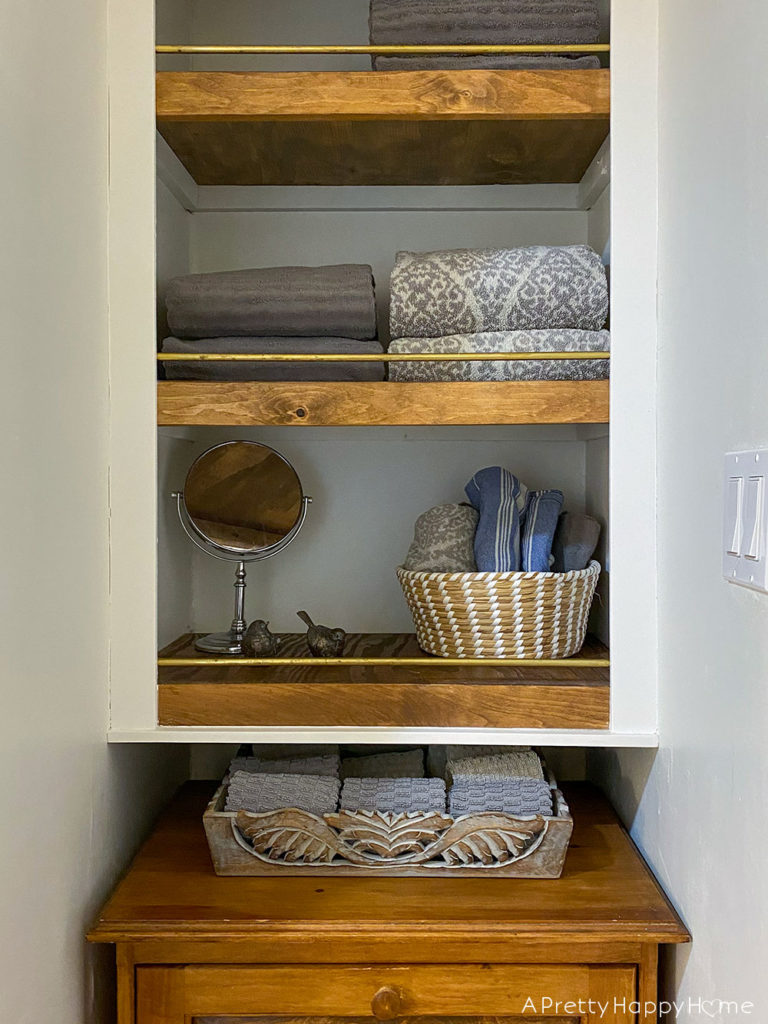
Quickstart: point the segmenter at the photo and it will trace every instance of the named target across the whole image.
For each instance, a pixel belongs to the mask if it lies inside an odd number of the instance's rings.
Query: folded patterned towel
[[[269,774],[238,771],[234,773],[229,782],[225,809],[229,811],[246,810],[255,813],[261,813],[288,808],[296,808],[319,816],[337,810],[340,785],[338,778],[327,776],[314,776],[298,774]]]
[[[574,360],[535,360],[459,362],[393,362],[389,364],[389,378],[393,381],[495,381],[518,380],[580,380],[607,379],[609,375],[609,359]],[[406,354],[528,352],[566,351],[583,352],[609,351],[611,334],[607,331],[586,331],[574,329],[543,330],[485,332],[466,335],[451,335],[439,338],[399,338],[390,343],[389,352]]]
[[[600,58],[594,55],[572,56],[553,54],[527,54],[495,55],[487,55],[374,56],[372,62],[374,71],[464,70],[579,70],[600,69]]]
[[[229,764],[229,775],[239,771],[254,773],[326,776],[338,777],[340,769],[340,759],[337,753],[313,757],[267,760],[257,757],[237,757]]]
[[[560,516],[554,538],[552,550],[554,558],[552,569],[557,572],[579,571],[588,567],[597,546],[601,529],[600,523],[590,516],[567,512],[563,512]]]
[[[344,758],[341,763],[341,778],[345,780],[349,778],[424,778],[424,755],[421,749],[400,752],[389,752],[357,757]]]
[[[592,43],[598,41],[600,30],[600,14],[597,0],[370,0],[369,15],[370,44],[434,44],[441,45],[494,43],[505,44],[545,44]]]
[[[523,571],[538,572],[549,572],[551,567],[550,562],[553,542],[563,501],[563,493],[558,490],[528,491],[525,510],[522,518],[521,565]]]
[[[531,748],[518,751],[508,750],[502,753],[496,753],[471,757],[462,756],[449,758],[446,768],[447,779],[455,781],[459,779],[476,777],[523,778],[543,779],[544,775],[541,760]]]
[[[169,360],[162,363],[167,379],[176,380],[261,381],[381,381],[385,375],[384,362],[221,362],[175,361]],[[285,338],[281,337],[222,337],[191,340],[169,337],[163,341],[161,351],[169,353],[194,354],[198,353],[235,354],[362,354],[377,355],[385,351],[378,341],[363,341],[346,338],[310,337]]]
[[[173,334],[180,338],[210,338],[234,336],[331,337],[335,338],[372,339],[376,337],[376,316],[372,270],[369,265],[346,265],[314,267],[277,267],[188,275],[171,280],[167,286],[165,298],[168,323]]]
[[[411,571],[432,572],[474,572],[477,568],[474,552],[475,536],[480,514],[474,507],[463,503],[436,506],[419,516],[415,524],[414,537],[404,563],[404,568]]]
[[[520,519],[525,507],[527,488],[510,472],[500,467],[488,467],[475,474],[465,488],[465,492],[470,502],[479,512],[479,519],[474,542],[474,550],[477,570],[481,572],[496,572],[519,571],[521,565],[520,552]]]
[[[420,811],[445,811],[446,793],[444,780],[431,778],[347,778],[342,785],[340,806],[342,810],[366,810],[398,813]]]
[[[532,815],[552,816],[553,812],[552,792],[548,783],[542,779],[477,776],[471,779],[464,778],[455,782],[449,791],[449,812],[453,817],[491,811],[523,816]]]
[[[555,329],[573,329],[597,331],[604,327],[608,310],[608,291],[605,270],[598,254],[588,245],[540,246],[512,249],[470,249],[421,253],[399,252],[391,276],[390,324],[392,338],[434,337],[485,332]]]
[[[471,745],[464,745],[452,744],[444,745],[432,744],[427,749],[427,768],[430,775],[438,777],[446,777],[446,763],[456,761],[501,754],[527,752],[531,751],[530,746]]]

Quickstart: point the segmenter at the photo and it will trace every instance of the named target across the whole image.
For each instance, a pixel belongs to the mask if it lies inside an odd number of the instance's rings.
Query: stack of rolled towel
[[[372,267],[351,264],[315,267],[292,266],[189,275],[170,280],[165,295],[168,325],[173,335],[162,342],[163,353],[266,354],[379,354],[384,351],[377,340],[376,313]],[[166,378],[223,381],[284,380],[312,381],[383,380],[385,364],[374,362],[205,362],[164,360]]]
[[[419,517],[415,525],[414,537],[402,567],[414,572],[566,572],[588,568],[600,536],[600,523],[592,517],[571,512],[562,512],[563,494],[560,490],[530,490],[509,470],[496,466],[483,469],[474,475],[464,489],[469,503],[453,503],[433,507]]]
[[[606,271],[598,254],[588,245],[540,246],[512,249],[471,249],[420,253],[399,251],[392,274],[390,308],[391,353],[416,354],[556,352],[584,352],[609,351],[611,334],[605,329],[609,303]],[[590,380],[608,378],[608,359],[543,360],[459,362],[391,362],[389,379],[396,381]]]
[[[369,28],[371,45],[404,44],[408,45],[505,44],[590,44],[598,41],[600,32],[599,0],[370,0]],[[374,56],[373,61],[374,70],[520,69],[529,70],[598,68],[601,62],[594,55],[545,54],[457,56],[456,55]]]
[[[551,816],[554,812],[551,784],[545,779],[540,757],[528,747],[460,746],[429,747],[427,758],[429,773],[425,772],[424,750],[417,749],[341,758],[337,752],[294,757],[236,756],[225,779],[227,785],[226,810],[259,813],[295,808],[320,816],[340,810],[388,813],[450,813],[452,817],[483,812],[497,812],[520,816],[537,814]]]

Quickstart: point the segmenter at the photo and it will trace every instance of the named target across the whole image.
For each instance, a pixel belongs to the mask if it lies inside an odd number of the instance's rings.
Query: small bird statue
[[[281,643],[281,638],[271,632],[268,627],[269,623],[262,620],[254,620],[249,626],[243,637],[243,653],[252,657],[272,657],[276,654]]]
[[[307,640],[310,651],[313,657],[324,658],[340,657],[343,653],[346,639],[346,632],[340,628],[331,628],[320,625],[315,625],[306,611],[300,611],[296,614],[308,627]]]

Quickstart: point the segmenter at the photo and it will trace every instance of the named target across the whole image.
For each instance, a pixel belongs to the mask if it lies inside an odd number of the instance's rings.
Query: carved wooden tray
[[[226,785],[219,787],[202,818],[215,870],[218,875],[240,876],[283,875],[326,875],[454,877],[490,876],[499,877],[559,878],[574,825],[561,791],[553,787],[554,816],[515,817],[490,811],[454,818],[444,813],[396,813],[338,811],[321,817],[293,808],[260,814],[225,811]]]

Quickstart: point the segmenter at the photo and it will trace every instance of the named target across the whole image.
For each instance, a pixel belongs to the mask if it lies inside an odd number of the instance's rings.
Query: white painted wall
[[[682,913],[693,934],[693,947],[675,952],[668,987],[676,996],[752,1000],[757,1006],[751,1017],[714,1016],[718,1020],[764,1020],[768,1011],[768,976],[765,971],[768,876],[765,871],[768,695],[768,597],[728,585],[720,577],[722,455],[726,450],[768,444],[765,394],[768,377],[765,308],[765,261],[768,232],[766,52],[768,48],[768,8],[759,0],[726,5],[716,0],[678,0],[660,5],[659,152],[660,177],[658,423],[658,542],[660,750],[657,756],[627,751],[599,763],[599,770],[632,826],[632,833]],[[685,1012],[680,1020],[703,1019]]]
[[[3,158],[0,170],[3,235],[0,266],[5,343],[0,405],[3,422],[2,468],[4,495],[0,517],[4,542],[1,597],[3,708],[0,724],[3,835],[0,845],[0,948],[3,952],[0,985],[0,1020],[10,1022],[55,1021],[59,1024],[102,1024],[112,1018],[110,951],[86,950],[83,935],[175,778],[186,773],[186,752],[151,747],[107,748],[109,573],[108,544],[107,152],[106,5],[93,0],[71,5],[52,0],[16,5],[3,21]]]

